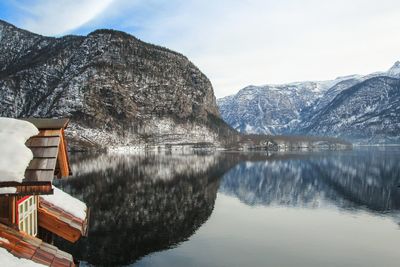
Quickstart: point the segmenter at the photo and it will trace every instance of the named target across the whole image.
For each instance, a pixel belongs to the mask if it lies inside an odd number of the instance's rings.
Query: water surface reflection
[[[109,155],[103,154],[87,158],[79,154],[74,160],[72,166],[75,177],[60,185],[65,190],[85,201],[91,209],[91,217],[89,237],[82,240],[77,244],[71,247],[59,240],[59,246],[73,253],[76,258],[95,264],[112,265],[121,265],[130,263],[148,253],[168,248],[186,240],[205,222],[212,212],[221,176],[225,171],[224,162],[214,155]]]
[[[222,193],[234,196],[249,205],[279,205],[301,207],[320,207],[324,205],[334,205],[342,208],[351,209],[367,208],[369,210],[379,212],[389,212],[400,209],[400,167],[399,163],[400,155],[397,149],[381,150],[374,149],[372,150],[364,149],[362,150],[296,154],[284,160],[276,160],[272,159],[264,161],[242,161],[226,174],[222,180],[220,189]]]
[[[89,237],[72,246],[58,240],[57,245],[73,253],[76,258],[97,265],[126,265],[135,263],[139,266],[260,266],[337,266],[341,264],[367,266],[378,263],[389,266],[400,259],[392,248],[400,245],[400,237],[398,229],[400,202],[400,149],[357,149],[353,151],[321,152],[298,152],[277,154],[255,153],[250,154],[228,153],[193,155],[120,155],[112,154],[90,155],[75,155],[72,166],[75,177],[59,185],[88,204],[92,211]],[[366,253],[345,237],[354,238],[354,234],[362,236],[358,238],[370,253]],[[313,240],[318,250],[307,250],[307,240]],[[371,231],[379,232],[378,236],[371,235]],[[147,257],[148,253],[162,251]],[[247,251],[248,256],[240,252]]]

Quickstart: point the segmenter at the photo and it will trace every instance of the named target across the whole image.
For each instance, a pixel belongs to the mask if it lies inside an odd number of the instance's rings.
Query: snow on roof
[[[31,150],[25,146],[25,142],[32,136],[37,135],[39,132],[37,128],[32,124],[26,121],[18,120],[17,119],[0,117],[0,182],[8,182],[12,181],[19,182],[23,180],[25,171],[33,157]]]
[[[16,257],[10,253],[5,249],[0,247],[0,254],[1,264],[2,266],[13,267],[43,267],[44,265],[34,262],[30,260],[20,258]]]
[[[0,195],[3,194],[15,194],[17,190],[17,188],[15,187],[2,187],[4,188],[0,188]]]
[[[86,204],[61,190],[53,186],[54,194],[52,195],[44,195],[40,197],[44,199],[44,200],[58,207],[76,217],[84,221],[86,217],[87,212],[87,208]]]

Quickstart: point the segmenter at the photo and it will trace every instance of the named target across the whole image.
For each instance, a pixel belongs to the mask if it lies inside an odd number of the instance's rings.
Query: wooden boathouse
[[[25,121],[34,125],[38,130],[38,134],[30,137],[24,145],[31,150],[33,157],[26,168],[24,177],[21,182],[4,180],[0,178],[0,249],[5,249],[14,257],[18,259],[24,259],[49,266],[77,266],[71,255],[62,251],[45,241],[51,242],[53,234],[73,243],[88,234],[88,226],[89,210],[85,204],[52,185],[53,179],[61,179],[72,175],[69,161],[65,131],[68,125],[69,119],[26,119]]]

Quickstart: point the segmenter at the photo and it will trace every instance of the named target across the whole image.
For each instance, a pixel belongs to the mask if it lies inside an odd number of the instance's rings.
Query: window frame
[[[17,221],[18,229],[23,232],[27,234],[32,236],[36,236],[38,232],[38,225],[37,220],[38,216],[37,212],[38,198],[35,196],[28,196],[18,200],[17,205]]]

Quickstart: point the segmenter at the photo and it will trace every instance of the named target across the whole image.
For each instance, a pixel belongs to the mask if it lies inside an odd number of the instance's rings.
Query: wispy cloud
[[[228,95],[249,84],[279,83],[302,80],[332,79],[338,76],[355,73],[367,73],[387,68],[399,57],[400,38],[397,33],[400,29],[400,2],[391,0],[372,1],[356,0],[350,2],[345,0],[328,1],[310,0],[263,1],[253,0],[204,0],[200,1],[171,1],[173,8],[144,22],[144,32],[137,32],[145,39],[168,46],[189,56],[212,80],[217,96]]]
[[[45,35],[60,35],[71,31],[87,23],[105,11],[108,6],[114,1],[112,0],[37,0],[35,1],[13,1],[13,3],[20,12],[18,18],[20,26],[33,32]]]
[[[58,35],[71,32],[76,33],[86,33],[97,28],[113,28],[129,32],[146,41],[165,46],[185,54],[211,79],[218,97],[230,94],[249,84],[279,83],[303,80],[320,80],[353,73],[367,73],[388,68],[394,61],[400,59],[400,0],[337,0],[333,1],[309,0],[165,0],[107,0],[103,1],[87,0],[35,0],[17,0],[22,19],[18,26],[40,33],[50,35]]]

